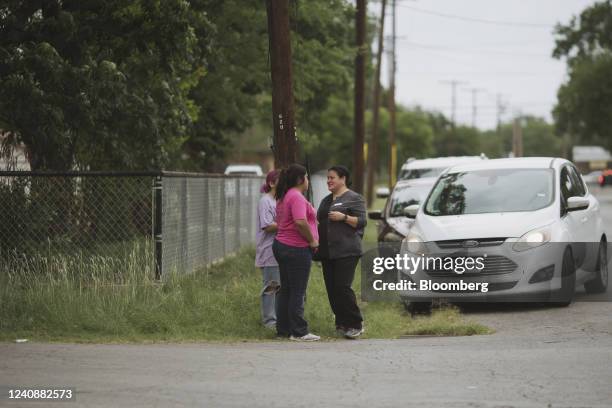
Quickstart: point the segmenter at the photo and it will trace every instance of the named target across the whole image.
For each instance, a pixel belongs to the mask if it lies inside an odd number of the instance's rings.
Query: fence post
[[[155,267],[155,279],[160,281],[163,270],[162,269],[162,250],[163,246],[162,233],[162,224],[163,220],[162,211],[162,207],[163,181],[162,176],[155,177],[153,185],[154,201],[153,227],[154,239]]]
[[[235,208],[236,230],[236,235],[235,246],[234,251],[236,252],[240,249],[241,245],[240,226],[241,226],[240,199],[240,189],[241,179],[237,177],[236,182],[236,193]]]
[[[226,240],[225,217],[227,203],[226,192],[226,188],[227,178],[223,177],[221,185],[222,186],[221,191],[221,206],[220,217],[222,241],[222,249],[223,257],[227,256]]]
[[[181,217],[180,220],[180,236],[181,248],[180,269],[179,274],[188,273],[189,259],[188,227],[187,220],[188,198],[188,189],[187,178],[183,176],[181,185],[180,212]]]
[[[203,216],[202,218],[203,226],[204,252],[203,257],[203,264],[207,266],[209,265],[210,255],[209,230],[208,226],[209,220],[208,216],[209,212],[209,179],[205,178],[203,181],[204,185],[204,189],[203,206],[202,210]]]

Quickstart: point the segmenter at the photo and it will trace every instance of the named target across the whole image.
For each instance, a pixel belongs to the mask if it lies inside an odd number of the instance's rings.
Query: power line
[[[545,72],[524,72],[502,71],[486,71],[454,72],[448,71],[444,72],[436,71],[408,71],[403,70],[399,73],[406,75],[431,76],[442,76],[446,75],[461,76],[468,76],[472,75],[485,76],[506,76],[504,77],[513,76],[519,77],[534,76],[550,76],[555,73],[549,71]]]
[[[509,21],[495,20],[476,18],[443,13],[431,10],[427,10],[403,4],[399,4],[399,6],[419,13],[431,15],[444,18],[477,23],[505,26],[528,28],[545,28],[550,29],[554,28],[554,25],[548,24],[524,22]]]
[[[464,53],[473,54],[493,54],[513,56],[521,56],[533,58],[534,57],[553,58],[549,55],[530,53],[522,53],[501,51],[490,49],[467,49],[455,48],[442,45],[417,43],[412,41],[400,40],[402,45],[405,45],[421,49],[443,51]]]

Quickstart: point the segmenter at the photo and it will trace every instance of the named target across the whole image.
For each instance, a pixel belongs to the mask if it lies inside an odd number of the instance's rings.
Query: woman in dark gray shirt
[[[356,266],[362,254],[361,242],[366,222],[365,200],[362,196],[349,189],[350,183],[350,173],[345,166],[337,165],[328,169],[327,184],[331,193],[322,200],[317,214],[319,237],[319,250],[317,257],[322,263],[324,278],[329,301],[336,320],[336,329],[342,335],[348,338],[358,338],[363,332],[363,319],[357,303],[355,294],[351,287],[354,277]]]

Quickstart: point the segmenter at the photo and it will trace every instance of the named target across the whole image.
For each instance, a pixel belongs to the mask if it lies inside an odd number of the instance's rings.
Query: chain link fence
[[[142,264],[143,271],[154,271],[157,278],[174,273],[188,273],[222,259],[255,239],[256,210],[262,178],[245,176],[233,177],[219,175],[165,172],[129,173],[77,172],[65,173],[13,172],[0,172],[0,262],[9,259],[27,263],[34,259],[55,262],[75,257],[108,259],[120,265],[129,262]]]

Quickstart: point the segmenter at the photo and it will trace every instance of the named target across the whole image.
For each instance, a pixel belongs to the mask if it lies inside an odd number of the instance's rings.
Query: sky
[[[473,88],[479,89],[476,95],[477,114],[475,124],[479,129],[490,129],[496,127],[498,94],[505,107],[501,120],[508,121],[518,114],[531,114],[551,121],[558,88],[566,79],[566,63],[551,57],[554,46],[554,26],[558,23],[564,24],[595,1],[588,0],[397,0],[397,59],[396,98],[399,103],[408,106],[419,105],[425,109],[441,111],[450,118],[452,114],[452,87],[447,81],[461,81],[456,87],[456,124],[472,125],[473,119]],[[389,64],[384,59],[381,79],[387,87],[389,76]],[[380,15],[380,1],[368,1],[369,12]],[[391,20],[389,12],[385,24],[387,38],[391,36]]]

